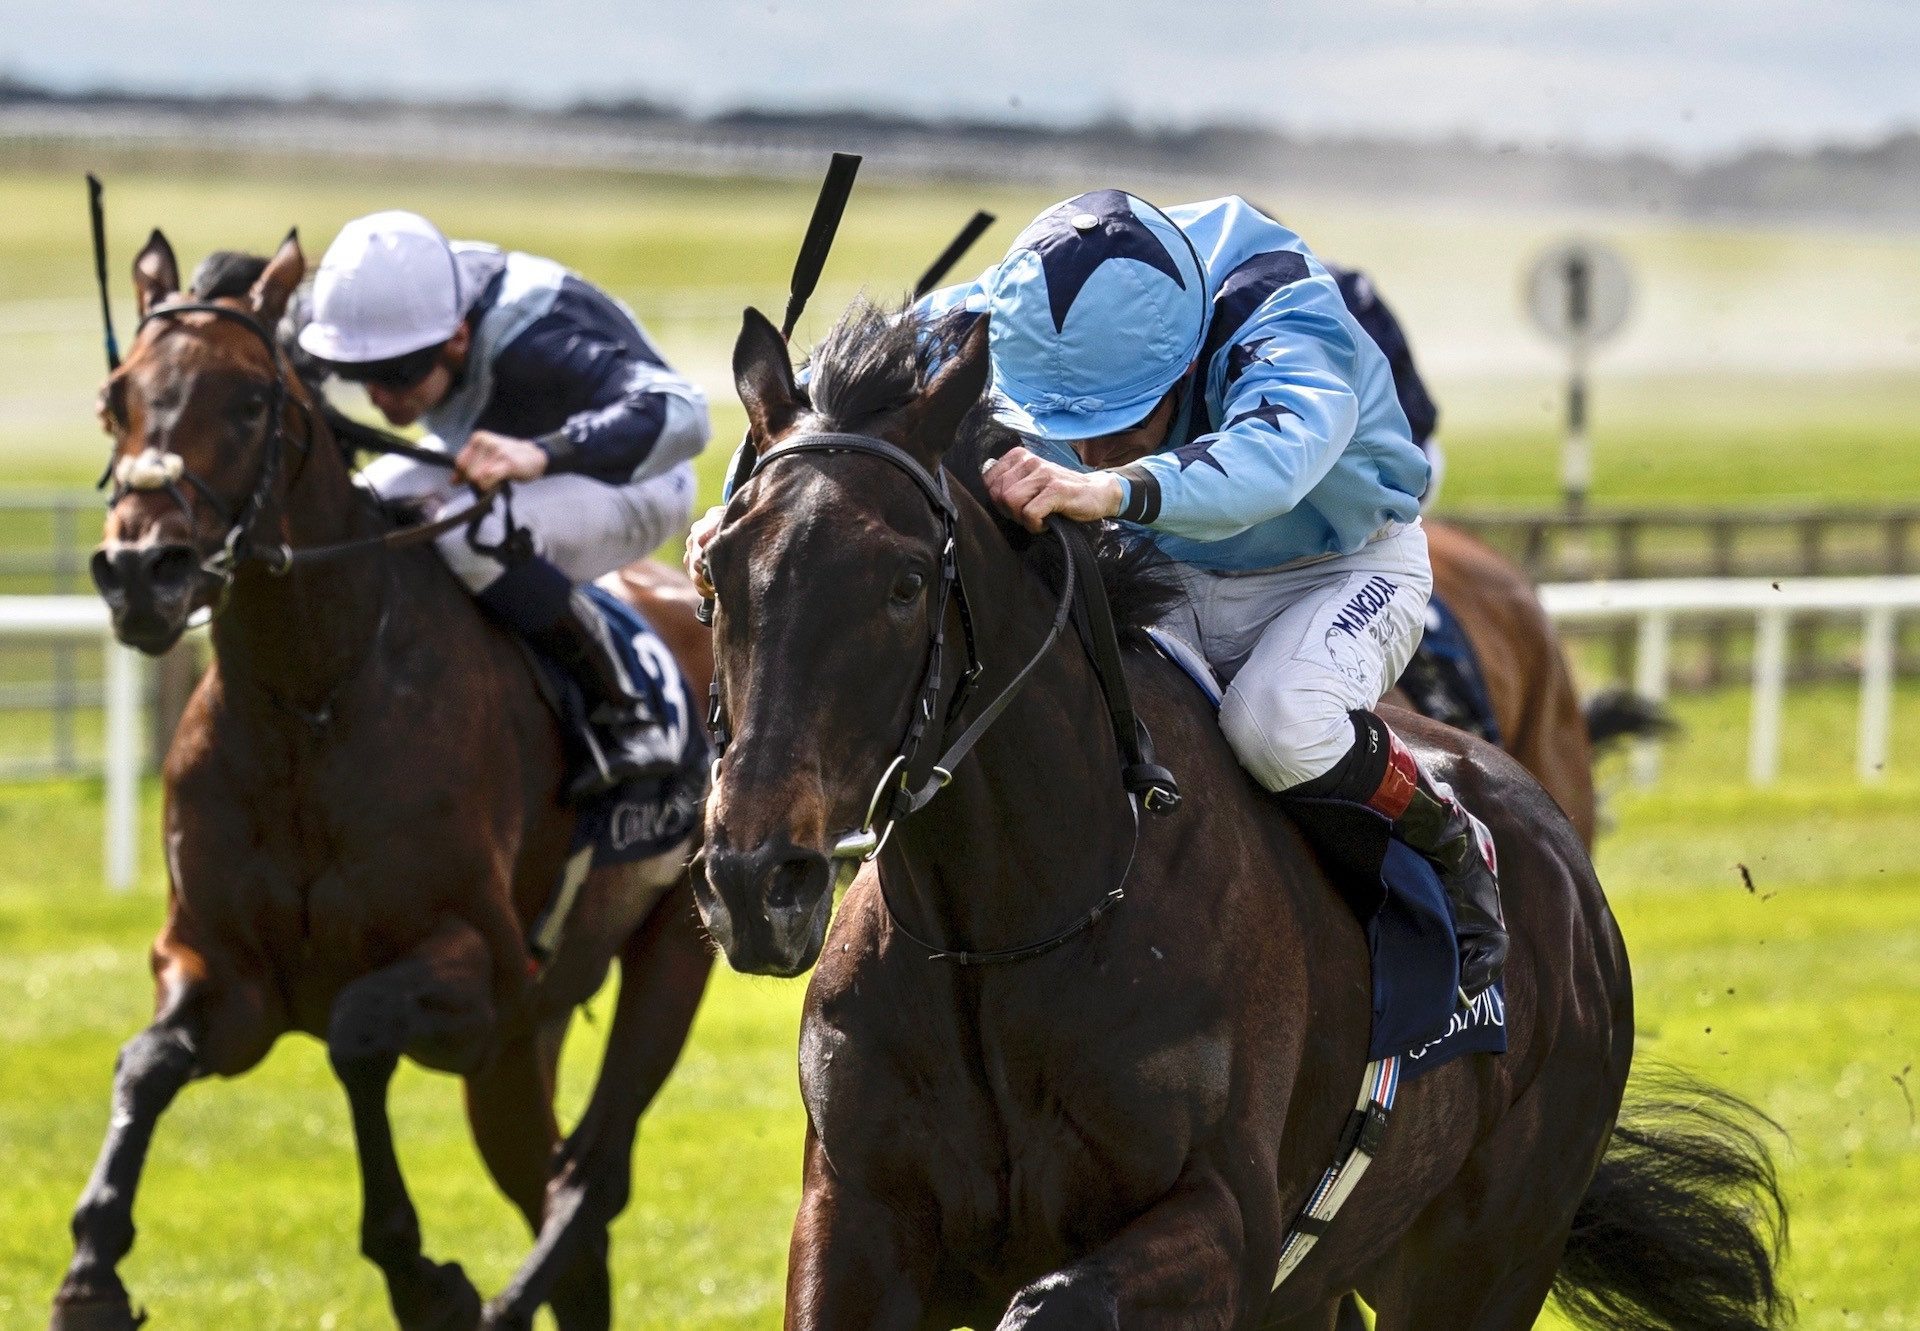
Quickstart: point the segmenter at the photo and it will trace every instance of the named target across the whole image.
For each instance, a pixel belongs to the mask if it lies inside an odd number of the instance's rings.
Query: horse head
[[[989,368],[984,319],[960,345],[937,346],[916,318],[861,305],[848,313],[816,350],[808,390],[798,388],[785,342],[767,318],[748,310],[734,353],[734,373],[761,468],[733,494],[706,556],[718,604],[714,629],[718,702],[732,734],[708,806],[704,873],[696,876],[696,897],[708,929],[737,970],[791,976],[810,968],[823,944],[846,829],[870,829],[902,770],[903,741],[916,717],[939,738],[938,637],[952,638],[950,522],[925,488],[985,390]],[[820,451],[826,433],[881,441],[904,454],[909,466],[868,451]],[[959,674],[948,660],[944,693]]]
[[[110,375],[98,398],[99,417],[114,446],[104,482],[112,487],[103,541],[91,559],[91,574],[122,642],[156,655],[177,641],[196,613],[214,608],[232,579],[234,560],[266,507],[283,495],[290,469],[279,465],[283,441],[294,437],[294,416],[305,407],[304,387],[282,366],[272,332],[306,270],[297,236],[291,234],[243,290],[229,290],[231,284],[182,297],[175,256],[163,233],[155,229],[132,266],[141,323],[123,364]]]

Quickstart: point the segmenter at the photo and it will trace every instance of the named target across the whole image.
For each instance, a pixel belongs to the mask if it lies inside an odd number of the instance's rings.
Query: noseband
[[[741,484],[780,459],[801,454],[852,454],[879,458],[907,476],[927,500],[941,526],[940,575],[932,601],[926,664],[902,741],[874,789],[861,827],[838,836],[829,857],[836,867],[835,891],[849,882],[860,865],[877,858],[898,822],[924,808],[949,781],[958,765],[1007,706],[1058,641],[1073,612],[1083,574],[1090,581],[1084,601],[1093,601],[1098,579],[1082,533],[1060,518],[1049,518],[1048,528],[1059,542],[1064,562],[1059,597],[1050,627],[1034,654],[967,726],[932,761],[921,761],[922,747],[942,690],[946,651],[946,607],[954,604],[961,626],[967,662],[942,713],[942,736],[950,732],[970,699],[982,670],[970,606],[957,555],[958,516],[944,469],[930,472],[899,446],[877,437],[853,433],[824,432],[794,436],[761,454]],[[1140,807],[1156,813],[1171,813],[1180,800],[1172,777],[1156,765],[1124,699],[1125,685],[1116,654],[1093,650],[1096,673],[1117,723],[1124,710],[1127,737],[1121,743],[1136,848]],[[957,949],[923,941],[902,923],[881,882],[881,899],[894,925],[934,957],[965,966],[1023,960],[1049,952],[1099,921],[1125,897],[1126,871],[1115,885],[1073,925],[1037,943],[989,951]],[[715,780],[729,737],[717,676],[711,691],[709,722],[716,748]],[[1105,595],[1098,596],[1104,618]]]
[[[269,331],[253,316],[228,306],[207,302],[183,302],[159,306],[149,311],[136,327],[135,340],[148,324],[202,312],[241,326],[260,342],[272,369],[270,395],[261,445],[262,457],[257,480],[239,510],[231,513],[209,482],[185,467],[178,454],[167,454],[150,446],[135,457],[111,459],[99,482],[102,488],[113,482],[107,503],[110,509],[135,490],[163,490],[192,521],[193,507],[175,481],[184,479],[228,528],[217,553],[202,562],[201,571],[221,581],[223,594],[230,585],[239,564],[250,557],[260,558],[275,573],[284,573],[290,566],[285,545],[263,554],[254,549],[251,533],[279,471],[285,447],[284,415],[288,397],[278,349]],[[303,460],[312,448],[312,416],[301,402],[307,437],[299,442]]]

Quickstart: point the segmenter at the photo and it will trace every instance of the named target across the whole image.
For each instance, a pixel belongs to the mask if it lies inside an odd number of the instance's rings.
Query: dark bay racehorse
[[[1125,654],[1134,701],[1186,796],[1174,816],[1136,818],[1117,778],[1114,732],[1091,666],[1071,634],[1051,639],[1061,603],[1049,537],[1028,538],[989,514],[977,474],[983,454],[1009,444],[977,409],[988,374],[983,325],[930,376],[931,338],[895,315],[856,310],[817,348],[804,396],[773,326],[751,312],[735,351],[735,374],[763,462],[733,497],[710,550],[721,717],[734,730],[708,809],[706,861],[695,891],[712,933],[738,970],[793,976],[814,965],[799,1050],[808,1126],[803,1199],[789,1253],[789,1328],[1327,1327],[1349,1290],[1368,1298],[1385,1328],[1528,1328],[1552,1288],[1597,1326],[1765,1327],[1782,1315],[1766,1218],[1783,1218],[1766,1151],[1725,1100],[1690,1092],[1647,1128],[1615,1123],[1632,1060],[1632,995],[1625,950],[1578,835],[1542,789],[1505,753],[1406,714],[1392,721],[1495,831],[1515,946],[1506,971],[1509,1053],[1448,1062],[1404,1088],[1371,1170],[1307,1260],[1273,1292],[1281,1238],[1334,1153],[1368,1058],[1369,964],[1361,929],[1278,804],[1242,773],[1194,686],[1135,642]],[[888,822],[903,736],[923,718],[935,753],[1013,685],[1008,704],[921,812]],[[941,726],[959,671],[962,585],[985,670],[962,713]],[[829,936],[836,858],[880,848],[852,883]],[[1114,584],[1114,600],[1151,614],[1153,592]],[[950,526],[937,499],[942,465],[952,482]],[[942,568],[946,532],[955,533],[953,577]]]
[[[390,1135],[386,1091],[401,1056],[463,1077],[473,1137],[494,1180],[539,1235],[535,1251],[488,1313],[487,1325],[525,1328],[548,1299],[563,1328],[606,1328],[610,1315],[606,1225],[626,1204],[636,1122],[679,1054],[710,970],[683,867],[688,846],[587,879],[551,963],[534,974],[527,933],[557,886],[575,814],[555,801],[563,764],[560,734],[517,647],[480,615],[429,544],[364,549],[275,576],[264,561],[240,560],[224,589],[217,556],[236,530],[238,551],[379,541],[393,526],[356,487],[311,391],[277,353],[270,333],[306,267],[295,239],[182,301],[172,250],[156,231],[134,266],[143,326],[101,398],[122,482],[93,571],[121,640],[151,652],[173,644],[195,611],[213,606],[214,663],[195,693],[165,762],[165,838],[170,887],[166,922],[152,949],[157,1015],[120,1053],[106,1142],[73,1220],[75,1252],[52,1311],[57,1331],[104,1331],[137,1325],[116,1267],[132,1244],[134,1194],[157,1118],[190,1080],[245,1073],[289,1030],[321,1037],[349,1097],[364,1189],[361,1248],[384,1272],[395,1314],[404,1328],[471,1328],[482,1320],[480,1297],[458,1266],[428,1260]],[[561,1146],[552,1106],[558,1053],[572,1009],[594,993],[616,957],[622,974],[605,1060],[583,1120]],[[622,585],[655,588],[646,611],[668,627],[694,689],[712,668],[676,575],[662,570]]]

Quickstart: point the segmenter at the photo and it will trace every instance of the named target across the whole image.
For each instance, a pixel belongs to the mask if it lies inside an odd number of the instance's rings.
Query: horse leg
[[[125,1331],[139,1324],[116,1268],[134,1243],[133,1205],[145,1161],[159,1118],[186,1083],[213,1070],[232,1075],[251,1067],[272,1044],[273,1033],[261,1019],[262,1007],[234,991],[219,1002],[204,988],[188,983],[175,988],[163,998],[157,1019],[123,1046],[116,1061],[110,1122],[99,1156],[71,1221],[75,1255],[55,1296],[50,1322],[51,1331]],[[200,958],[168,953],[162,943],[162,987],[182,968],[205,972]],[[208,1067],[207,1050],[219,1050],[217,1067]]]
[[[363,1187],[362,1252],[384,1272],[395,1317],[406,1331],[468,1331],[479,1323],[480,1297],[457,1263],[437,1264],[423,1257],[418,1218],[395,1155],[387,1104],[388,1089],[402,1053],[445,1071],[468,1071],[480,1064],[494,1023],[489,984],[491,962],[485,943],[471,927],[461,922],[443,929],[406,960],[360,978],[341,991],[331,1011],[327,1043],[330,1061],[348,1095]]]
[[[931,1322],[929,1296],[933,1283],[931,1264],[939,1250],[937,1235],[909,1231],[904,1216],[838,1178],[810,1123],[806,1135],[803,1194],[790,1245],[784,1325],[787,1331],[834,1331],[847,1326],[870,1331],[912,1331],[929,1325],[950,1326],[952,1321]]]
[[[1240,1319],[1245,1227],[1241,1206],[1219,1175],[1188,1173],[1165,1198],[1107,1242],[1065,1268],[1038,1279],[1015,1295],[998,1331],[1092,1331],[1097,1328],[1230,1327]]]
[[[632,1148],[640,1118],[679,1057],[710,973],[712,959],[694,926],[695,910],[689,881],[684,875],[674,890],[664,897],[621,949],[619,990],[602,1066],[589,1104],[556,1160],[535,1248],[507,1288],[487,1306],[485,1326],[500,1329],[531,1327],[536,1309],[549,1299],[562,1331],[595,1331],[608,1325],[610,1305],[606,1230],[630,1198]]]
[[[1527,1331],[1533,1327],[1549,1296],[1566,1242],[1568,1228],[1561,1226],[1545,1239],[1514,1234],[1490,1236],[1478,1230],[1440,1246],[1419,1245],[1419,1251],[1396,1265],[1395,1278],[1376,1300],[1376,1331]],[[1496,1268],[1492,1264],[1504,1253],[1516,1254]]]

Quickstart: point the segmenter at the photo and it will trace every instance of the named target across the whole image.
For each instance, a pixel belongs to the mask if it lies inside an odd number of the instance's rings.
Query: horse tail
[[[1596,752],[1614,741],[1629,738],[1653,738],[1674,735],[1679,729],[1678,723],[1663,703],[1622,688],[1614,688],[1597,693],[1585,706],[1584,715],[1590,744]]]
[[[1791,1299],[1778,1281],[1778,1265],[1786,1243],[1787,1214],[1773,1159],[1763,1133],[1778,1132],[1778,1125],[1744,1100],[1669,1070],[1648,1086],[1634,1089],[1576,1215],[1553,1290],[1559,1305],[1576,1324],[1613,1331],[1763,1331],[1791,1320]]]

